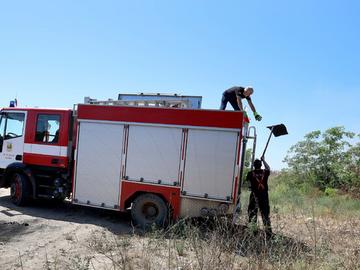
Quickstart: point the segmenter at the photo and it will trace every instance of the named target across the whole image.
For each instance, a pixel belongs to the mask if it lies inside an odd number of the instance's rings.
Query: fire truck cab
[[[24,205],[31,199],[43,198],[61,200],[68,198],[75,204],[118,211],[126,211],[130,209],[133,221],[143,227],[153,223],[163,225],[169,218],[192,217],[207,215],[231,214],[235,208],[241,183],[241,176],[248,129],[248,119],[240,112],[212,110],[125,106],[111,106],[95,104],[79,104],[75,110],[66,109],[6,108],[1,110],[0,121],[0,187],[10,188],[10,198],[18,206]]]
[[[66,109],[51,109],[7,108],[1,110],[0,121],[0,187],[11,187],[11,198],[14,203],[18,205],[24,205],[30,198],[56,198],[61,199],[67,194],[58,190],[63,191],[66,186],[70,183],[68,179],[69,175],[72,141],[72,133],[71,129],[72,121],[72,110]]]

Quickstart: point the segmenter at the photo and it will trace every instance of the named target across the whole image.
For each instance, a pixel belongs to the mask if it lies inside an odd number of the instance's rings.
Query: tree
[[[360,144],[352,146],[349,140],[355,137],[355,133],[346,131],[344,127],[334,127],[322,132],[318,130],[305,135],[305,139],[291,147],[285,159],[290,169],[296,174],[302,176],[298,178],[304,181],[309,181],[313,184],[323,189],[327,187],[348,189],[350,187],[360,185],[359,166],[360,148]]]
[[[355,176],[355,177],[360,178],[360,143],[357,143],[357,144],[351,147],[350,148],[347,153],[347,160],[349,161],[348,168]],[[360,139],[360,134],[359,137]]]
[[[253,149],[249,148],[247,149],[246,150],[244,164],[245,168],[246,168],[250,169],[252,156],[252,150]]]

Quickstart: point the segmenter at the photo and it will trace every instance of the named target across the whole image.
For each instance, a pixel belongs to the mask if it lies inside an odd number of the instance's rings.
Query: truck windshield
[[[23,135],[23,131],[25,115],[24,113],[7,113],[6,116],[5,134],[4,139],[6,140],[15,138],[20,137]]]
[[[1,112],[0,125],[0,152],[2,152],[3,148],[3,144],[4,140],[7,140],[17,138],[23,136],[23,132],[25,115],[24,113],[11,113],[3,112],[2,114]]]

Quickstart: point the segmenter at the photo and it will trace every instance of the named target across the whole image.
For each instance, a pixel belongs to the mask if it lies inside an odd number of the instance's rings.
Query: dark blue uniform
[[[270,210],[268,192],[268,179],[270,174],[269,170],[256,169],[249,172],[247,176],[247,181],[249,181],[251,189],[249,204],[248,208],[249,222],[257,223],[257,217],[258,209],[260,209],[261,214],[265,230],[267,235],[271,236],[272,233],[271,228],[271,224],[269,214],[270,216]]]
[[[245,97],[244,95],[245,87],[235,86],[233,87],[232,87],[223,92],[221,103],[220,110],[225,110],[228,102],[231,104],[235,111],[236,110],[240,110],[240,109],[237,102],[237,97],[244,98],[248,99],[246,100],[251,100],[251,98],[249,97]]]

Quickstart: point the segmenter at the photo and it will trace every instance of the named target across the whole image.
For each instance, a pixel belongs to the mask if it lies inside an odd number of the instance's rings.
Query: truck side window
[[[5,133],[4,140],[14,139],[15,138],[22,137],[23,135],[24,124],[25,114],[23,113],[7,113],[6,116]],[[4,121],[4,119],[1,120]]]
[[[49,143],[58,143],[59,139],[60,121],[60,115],[55,115],[39,114],[37,121],[35,140],[36,142]]]

